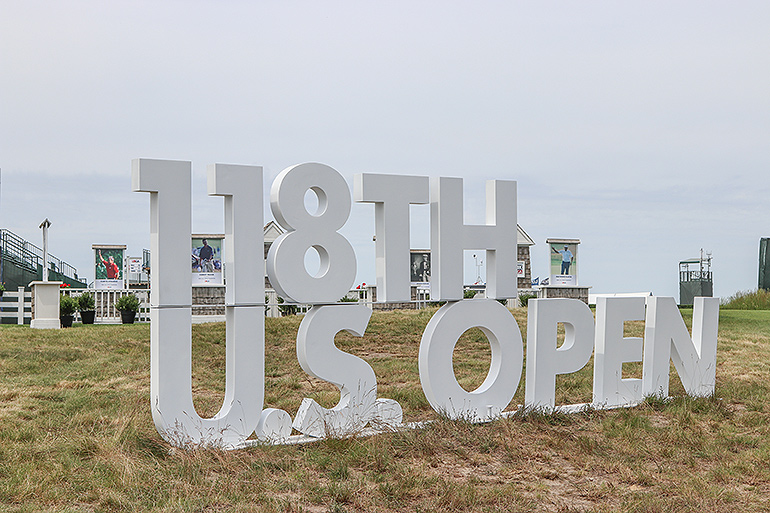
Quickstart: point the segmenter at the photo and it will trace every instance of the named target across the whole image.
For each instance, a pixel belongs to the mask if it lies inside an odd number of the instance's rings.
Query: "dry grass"
[[[6,511],[268,511],[284,512],[401,511],[634,511],[766,511],[770,493],[770,313],[734,310],[721,312],[716,398],[695,400],[683,397],[677,378],[672,377],[672,402],[649,401],[636,409],[566,415],[524,415],[480,426],[440,419],[428,406],[418,382],[417,359],[420,337],[432,311],[375,314],[363,339],[338,334],[338,346],[367,360],[377,372],[380,396],[399,400],[408,420],[439,419],[424,430],[387,434],[365,439],[328,440],[303,446],[254,448],[235,452],[173,450],[155,433],[149,413],[149,326],[84,326],[53,332],[0,325],[0,508]],[[296,361],[294,339],[300,318],[267,319],[266,403],[294,413],[305,395],[329,407],[339,398],[332,386],[306,377]],[[224,326],[216,324],[194,326],[194,386],[196,406],[202,414],[212,415],[221,405],[224,380]],[[467,389],[479,384],[488,370],[489,348],[476,329],[467,333],[454,354],[458,379]],[[581,402],[591,395],[591,367],[560,379],[558,403]],[[627,336],[642,336],[643,323],[628,323]],[[526,326],[526,310],[514,312],[523,332]],[[523,385],[512,402],[521,402]]]

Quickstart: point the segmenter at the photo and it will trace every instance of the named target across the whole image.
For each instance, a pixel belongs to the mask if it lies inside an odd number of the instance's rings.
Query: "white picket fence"
[[[31,292],[25,292],[24,287],[19,287],[17,291],[6,290],[0,298],[0,322],[5,318],[11,318],[16,320],[16,324],[24,324],[25,319],[31,320]]]
[[[140,309],[136,317],[136,322],[149,322],[150,302],[149,303],[150,291],[146,289],[72,289],[62,288],[61,292],[75,298],[85,292],[93,293],[96,306],[95,323],[114,324],[121,323],[120,313],[115,307],[115,302],[124,295],[133,294],[139,299]],[[21,287],[16,291],[5,291],[3,296],[0,300],[0,319],[11,318],[15,320],[17,324],[28,324],[31,319],[31,294]],[[305,313],[310,309],[310,305],[284,303],[279,302],[277,293],[271,289],[265,290],[266,312],[266,317],[282,317],[282,310],[287,310],[286,306],[295,306],[295,313]],[[372,308],[373,293],[370,287],[350,290],[346,297]],[[212,305],[195,305],[196,309],[211,309],[212,314],[206,315],[194,315],[194,322],[224,321],[224,315],[213,315],[214,309],[221,311],[224,305],[210,304]],[[428,291],[420,289],[417,293],[417,299],[410,302],[418,308],[425,308],[430,302]],[[508,307],[518,306],[518,300],[509,300]],[[75,322],[80,322],[79,313],[76,312]]]
[[[75,298],[86,292],[93,294],[95,302],[95,323],[104,323],[108,324],[121,323],[121,316],[120,311],[115,308],[115,304],[120,297],[128,295],[135,295],[139,301],[139,310],[136,315],[135,322],[149,322],[150,302],[150,291],[147,289],[73,289],[63,288],[60,292]],[[79,312],[76,312],[75,322],[80,322]]]
[[[61,292],[74,298],[88,291],[94,295],[96,310],[95,323],[112,324],[121,323],[120,311],[115,308],[115,303],[121,296],[132,294],[139,298],[140,308],[135,318],[135,322],[149,322],[149,290],[113,290],[91,289],[71,289],[63,288]],[[32,292],[25,292],[24,287],[19,287],[17,291],[5,291],[0,299],[0,319],[11,318],[15,320],[17,324],[28,324],[32,315]],[[79,312],[75,313],[75,322],[81,322]]]
[[[61,293],[76,298],[85,292],[93,294],[96,307],[95,323],[110,324],[122,323],[120,313],[114,306],[116,301],[122,296],[129,294],[136,295],[140,303],[140,309],[136,317],[136,322],[149,322],[149,290],[99,289],[72,289],[62,288]],[[0,318],[13,318],[17,324],[29,324],[32,316],[32,295],[30,291],[25,292],[22,286],[16,291],[5,291],[3,296],[0,300]],[[276,292],[271,289],[265,290],[266,298],[266,316],[271,317],[282,317],[281,307],[289,306],[289,303],[280,303]],[[363,296],[358,301],[372,307],[366,291],[355,290],[348,293],[349,298]],[[197,322],[207,320],[225,320],[223,315],[195,315]],[[311,305],[290,304],[296,307],[296,313],[306,313]],[[195,305],[196,309],[215,309],[220,308],[224,305]],[[75,312],[75,322],[81,322],[79,312]]]
[[[287,303],[283,303],[279,302],[277,292],[272,289],[265,289],[266,307],[266,316],[274,318],[282,316],[282,307],[292,306],[296,307],[295,313],[304,314],[310,309],[311,305],[307,304]],[[356,299],[359,304],[363,304],[372,309],[371,288],[364,288],[362,289],[352,289],[346,294],[346,298],[351,299]]]

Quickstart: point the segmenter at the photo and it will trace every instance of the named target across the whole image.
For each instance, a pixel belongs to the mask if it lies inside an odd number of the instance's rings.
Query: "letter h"
[[[486,298],[503,299],[517,297],[517,186],[516,181],[489,180],[486,184],[486,225],[465,225],[463,215],[463,179],[457,178],[436,177],[431,179],[430,198],[431,220],[431,256],[432,260],[431,299],[452,301],[463,299],[463,251],[467,249],[486,250],[487,274]]]

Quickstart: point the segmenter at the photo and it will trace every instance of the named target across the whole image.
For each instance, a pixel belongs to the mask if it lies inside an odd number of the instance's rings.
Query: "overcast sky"
[[[678,297],[678,261],[712,250],[716,296],[757,287],[758,238],[770,236],[770,2],[705,2],[400,2],[119,1],[17,2],[0,0],[0,226],[41,245],[40,221],[51,219],[51,252],[93,280],[91,244],[127,244],[130,256],[149,248],[149,196],[130,192],[130,159],[142,157],[193,161],[193,230],[206,233],[223,231],[222,200],[205,196],[205,169],[210,162],[263,165],[266,189],[283,168],[311,160],[333,166],[352,184],[352,175],[363,172],[464,177],[466,221],[482,223],[484,179],[517,179],[519,224],[533,237],[533,275],[548,274],[547,237],[579,238],[580,283],[599,293],[646,291]],[[345,231],[358,253],[358,282],[374,283],[373,206],[356,204]],[[414,207],[413,247],[429,247],[427,207]],[[474,281],[473,261],[466,266],[467,280]]]

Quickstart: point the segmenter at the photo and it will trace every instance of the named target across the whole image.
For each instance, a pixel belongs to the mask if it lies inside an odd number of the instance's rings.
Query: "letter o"
[[[509,311],[495,300],[464,300],[446,304],[431,318],[422,336],[419,354],[419,369],[421,384],[427,399],[435,410],[453,419],[463,419],[473,421],[487,421],[499,416],[502,411],[512,400],[520,381],[523,363],[523,341],[518,325]],[[468,392],[461,387],[455,377],[452,361],[453,351],[460,336],[466,331],[475,327],[480,328],[490,343],[492,355],[490,369],[484,382],[474,391]]]

